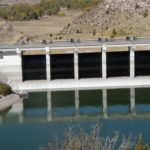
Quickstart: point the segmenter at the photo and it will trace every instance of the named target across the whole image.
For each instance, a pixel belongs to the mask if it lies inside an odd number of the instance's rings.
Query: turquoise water
[[[1,114],[0,121],[0,150],[37,150],[41,147],[46,146],[50,143],[54,143],[59,140],[60,143],[64,137],[64,132],[68,127],[80,125],[82,127],[88,132],[91,130],[91,126],[98,123],[102,125],[101,135],[105,136],[109,135],[113,135],[114,131],[120,131],[124,135],[128,136],[132,134],[135,138],[141,132],[144,136],[144,143],[150,143],[150,88],[142,88],[140,89],[135,89],[135,94],[130,95],[132,90],[128,89],[119,89],[107,90],[107,97],[103,97],[103,90],[97,90],[79,91],[79,99],[75,98],[75,91],[43,92],[33,92],[29,93],[29,97],[23,100],[23,102],[16,104],[7,112]],[[104,98],[107,102],[107,111],[104,111],[103,108]],[[131,110],[131,98],[133,103],[135,99],[135,107]]]

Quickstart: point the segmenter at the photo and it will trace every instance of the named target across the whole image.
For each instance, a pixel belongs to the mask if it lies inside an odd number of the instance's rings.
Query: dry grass
[[[78,133],[76,133],[74,132],[74,128],[70,128],[66,131],[65,135],[65,139],[63,143],[59,146],[60,143],[57,143],[56,146],[50,144],[48,149],[44,148],[40,148],[40,150],[78,150],[129,150],[134,149],[136,140],[130,136],[126,138],[126,137],[120,135],[119,132],[115,132],[114,136],[112,137],[102,137],[100,134],[100,127],[98,124],[92,127],[92,131],[89,133],[85,132],[82,128],[78,127]],[[75,130],[76,132],[76,127]]]
[[[65,26],[70,22],[76,17],[82,13],[82,11],[78,10],[66,11],[68,10],[62,10],[62,12],[66,15],[64,16],[45,16],[38,20],[24,21],[13,21],[11,22],[13,25],[16,31],[22,32],[25,35],[30,37],[34,40],[49,39],[55,39],[57,37],[59,38],[60,35],[57,35],[63,30],[64,26]],[[50,37],[50,34],[52,34],[52,37]]]

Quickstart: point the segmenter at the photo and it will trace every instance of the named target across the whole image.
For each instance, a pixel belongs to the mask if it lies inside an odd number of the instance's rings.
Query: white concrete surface
[[[130,77],[133,78],[135,77],[135,54],[134,47],[128,47],[130,54]]]
[[[78,49],[76,47],[74,50],[74,76],[77,81],[79,77],[79,65],[78,62],[79,64],[78,53]]]
[[[51,74],[50,61],[50,48],[48,47],[45,48],[46,54],[46,76],[48,81],[52,80],[51,79]]]
[[[21,52],[17,51],[18,52],[12,52],[0,53],[0,72],[4,73],[9,80],[18,81],[22,81],[22,65]]]
[[[103,45],[102,50],[102,78],[105,79],[107,78],[107,53],[106,55],[107,50],[107,46],[105,45]]]
[[[143,77],[136,77],[133,79],[132,79],[129,77],[120,77],[103,79],[101,78],[82,79],[78,80],[70,79],[58,80],[46,81],[42,80],[38,81],[28,81],[16,83],[18,85],[14,87],[14,90],[33,91],[43,91],[47,90],[56,91],[73,90],[80,89],[78,90],[87,89],[107,89],[118,88],[122,88],[141,87],[150,87],[150,76],[144,76],[146,77],[141,76]]]

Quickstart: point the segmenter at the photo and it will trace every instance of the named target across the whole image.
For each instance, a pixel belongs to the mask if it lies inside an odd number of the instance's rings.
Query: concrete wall
[[[17,54],[17,52],[1,52],[0,55],[0,72],[1,72],[6,75],[6,76],[9,80],[18,81],[22,81],[22,69],[21,54]]]

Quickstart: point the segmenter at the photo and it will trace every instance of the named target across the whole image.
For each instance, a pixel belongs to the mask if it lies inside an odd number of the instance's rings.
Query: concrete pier
[[[133,46],[129,46],[131,47],[128,47],[128,49],[130,53],[130,77],[133,78],[135,77],[135,54]]]
[[[19,65],[18,74],[18,81],[22,82],[23,80],[22,66],[22,53],[19,49],[18,47],[16,50],[18,62],[19,63],[18,67]]]
[[[104,44],[101,50],[102,50],[102,78],[105,79],[107,78],[107,53],[106,55],[107,50],[107,46],[105,45]]]
[[[78,49],[76,47],[74,50],[74,77],[77,81],[79,78],[79,70],[78,65],[79,67],[78,60],[79,62],[78,57]]]
[[[50,48],[48,47],[45,48],[46,54],[46,73],[47,81],[50,81],[51,79],[51,75],[50,62]]]

